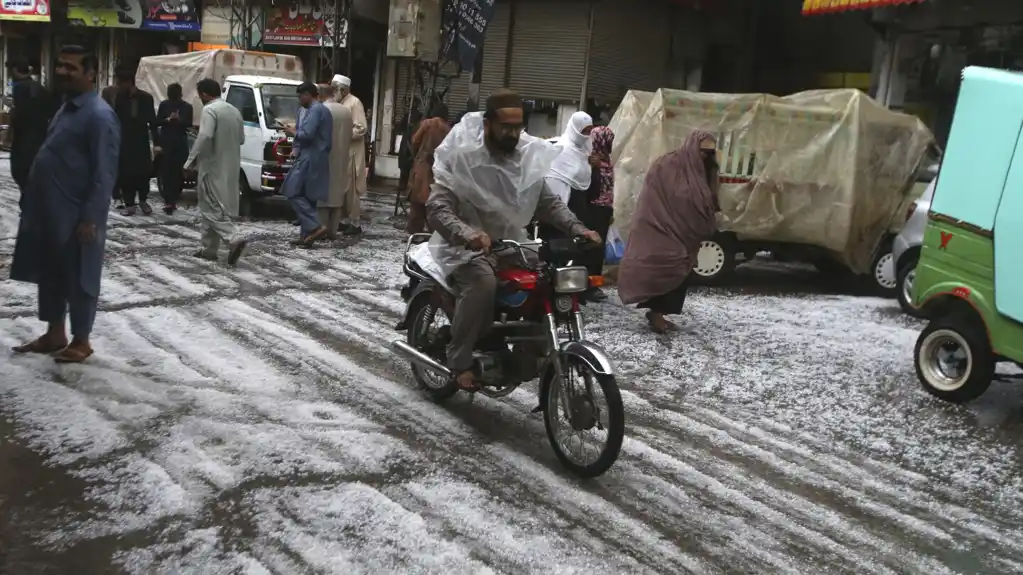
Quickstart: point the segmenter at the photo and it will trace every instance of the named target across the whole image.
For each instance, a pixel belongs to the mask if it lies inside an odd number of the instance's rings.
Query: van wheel
[[[912,292],[916,274],[917,259],[904,264],[897,274],[897,297],[900,307],[906,314],[916,318],[923,318],[927,316],[922,309],[913,304],[913,292]]]
[[[729,276],[734,270],[736,265],[734,248],[733,243],[724,236],[718,235],[713,238],[702,242],[697,255],[697,260],[693,268],[696,280],[700,283],[706,285],[711,285],[719,283]]]
[[[247,218],[251,217],[252,205],[252,194],[247,182],[244,172],[240,172],[239,179],[239,216],[243,218]]]
[[[892,253],[892,246],[891,242],[886,242],[881,249],[879,254],[874,259],[871,266],[872,286],[879,296],[896,298],[898,294],[897,286],[898,288],[894,257]]]
[[[990,343],[983,322],[973,312],[958,311],[936,318],[921,332],[915,347],[914,360],[918,379],[926,391],[932,395],[946,401],[959,404],[978,398],[988,389],[994,377],[995,363]]]

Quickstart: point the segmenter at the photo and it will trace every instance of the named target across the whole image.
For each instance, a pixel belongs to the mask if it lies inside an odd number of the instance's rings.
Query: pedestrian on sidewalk
[[[236,229],[233,219],[238,217],[240,200],[239,180],[241,153],[240,149],[244,141],[244,130],[242,118],[238,109],[222,100],[220,85],[216,80],[208,78],[197,82],[197,92],[203,105],[198,134],[184,165],[189,171],[198,163],[197,189],[202,247],[194,256],[216,262],[221,241],[229,246],[228,264],[234,266],[241,257],[247,241],[235,239]]]
[[[153,212],[147,201],[153,172],[153,155],[161,153],[156,117],[156,107],[153,96],[135,86],[135,73],[132,69],[123,68],[117,72],[117,91],[114,108],[121,125],[121,154],[119,166],[119,180],[118,185],[125,208],[121,215],[133,217],[140,208],[145,216]]]
[[[30,65],[23,59],[7,61],[7,67],[13,78],[13,108],[9,119],[12,136],[10,152],[10,164],[12,177],[21,191],[21,199],[18,205],[23,206],[29,172],[36,155],[45,140],[48,125],[55,112],[53,97],[40,82],[32,78]]]
[[[38,284],[38,318],[49,325],[46,334],[33,341],[14,348],[15,353],[52,353],[60,363],[80,363],[93,354],[90,340],[100,291],[110,193],[116,180],[120,147],[120,130],[115,113],[94,90],[98,64],[96,56],[79,46],[64,46],[58,54],[54,76],[67,99],[54,118],[28,176],[25,208],[20,222],[10,279]],[[69,309],[72,339],[69,345],[65,323]]]
[[[329,112],[332,119],[332,143],[329,155],[329,187],[327,199],[318,204],[318,220],[327,228],[326,237],[332,240],[336,239],[341,226],[342,210],[349,183],[347,169],[349,158],[353,121],[350,109],[335,101],[335,90],[330,84],[319,86],[320,100]]]
[[[598,233],[601,238],[600,249],[586,250],[580,262],[587,267],[590,276],[602,276],[605,256],[605,248],[609,230],[613,220],[614,186],[614,172],[611,160],[611,155],[615,134],[608,126],[594,127],[590,135],[592,143],[592,152],[588,159],[592,169],[592,182],[583,199],[586,204],[579,215],[584,224],[590,229]],[[591,288],[586,295],[587,300],[602,301],[608,297],[598,288]]]
[[[293,138],[293,163],[282,184],[281,192],[290,202],[300,222],[301,236],[294,244],[308,248],[327,233],[327,229],[319,220],[316,207],[318,203],[328,200],[330,179],[330,154],[333,136],[333,118],[325,106],[317,100],[318,91],[314,83],[306,82],[298,87],[297,92],[303,112],[297,129],[285,129],[286,133]]]
[[[337,91],[336,100],[352,112],[353,126],[349,156],[348,177],[350,182],[343,207],[342,226],[344,235],[354,236],[362,234],[361,221],[361,198],[367,193],[366,168],[366,149],[365,138],[368,128],[365,109],[361,101],[351,93],[351,79],[338,73],[331,82]]]
[[[412,153],[414,160],[410,182],[410,190],[408,198],[410,205],[410,210],[406,230],[408,234],[422,233],[427,230],[426,205],[433,179],[434,152],[450,131],[447,119],[448,109],[442,102],[436,102],[429,114],[429,118],[421,122],[419,128],[412,137]]]
[[[635,304],[649,310],[646,316],[654,332],[662,333],[677,327],[663,316],[681,313],[687,293],[691,274],[701,243],[711,238],[716,230],[716,215],[720,208],[718,198],[719,181],[714,137],[706,132],[698,131],[691,134],[680,149],[666,154],[655,161],[648,172],[639,198],[625,252],[619,268],[619,294],[624,304]]]
[[[183,100],[181,84],[173,83],[167,87],[168,99],[161,102],[157,114],[157,124],[160,128],[160,140],[162,152],[159,175],[164,206],[163,210],[168,215],[174,214],[182,191],[183,181],[183,168],[189,154],[187,131],[193,124],[193,106]]]

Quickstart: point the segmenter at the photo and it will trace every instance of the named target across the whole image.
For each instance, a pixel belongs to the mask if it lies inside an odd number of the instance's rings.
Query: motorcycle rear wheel
[[[428,332],[434,325],[436,321],[436,315],[445,313],[436,307],[429,301],[430,297],[422,297],[412,303],[414,307],[409,314],[413,319],[407,330],[407,343],[419,350],[426,352],[423,348],[427,344]],[[414,378],[419,386],[436,402],[443,402],[457,393],[458,387],[454,380],[412,363],[411,367]],[[446,357],[430,354],[443,364]]]
[[[589,378],[592,384],[598,385],[606,401],[606,420],[597,413],[597,420],[606,428],[607,438],[597,458],[590,463],[577,461],[575,457],[565,451],[557,436],[557,430],[561,425],[578,423],[584,426],[591,421],[581,421],[589,417],[582,408],[593,406],[593,398],[589,396],[584,382],[576,384],[576,412],[579,416],[575,422],[558,421],[562,414],[560,388],[565,383],[555,376],[549,374],[544,386],[546,391],[542,400],[545,427],[549,441],[559,461],[574,474],[584,478],[592,478],[603,474],[613,465],[619,456],[624,438],[624,407],[615,376],[598,374],[582,361],[563,358],[564,369],[571,368],[577,373]]]

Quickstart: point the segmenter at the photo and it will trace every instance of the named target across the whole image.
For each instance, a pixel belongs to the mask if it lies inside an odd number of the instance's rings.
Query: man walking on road
[[[181,84],[173,83],[167,87],[168,99],[160,103],[157,113],[157,123],[160,128],[160,141],[162,152],[159,177],[161,185],[161,192],[165,203],[164,212],[168,215],[173,214],[182,191],[183,179],[183,166],[189,154],[187,135],[187,129],[193,125],[193,106],[183,100]]]
[[[54,113],[54,103],[49,91],[31,76],[31,68],[25,60],[8,61],[7,66],[13,77],[13,94],[14,107],[11,113],[10,124],[13,137],[10,153],[10,163],[12,176],[22,193],[21,206],[24,202],[24,195],[30,169],[33,161],[45,139],[48,124]]]
[[[319,221],[316,207],[319,202],[327,201],[329,188],[330,156],[332,141],[333,118],[324,105],[318,101],[318,91],[314,83],[304,82],[297,90],[303,112],[296,130],[285,129],[286,133],[294,138],[293,156],[295,160],[282,185],[282,193],[290,202],[300,222],[301,236],[294,244],[308,248],[327,233],[327,228]]]
[[[336,100],[351,111],[353,122],[348,168],[348,179],[350,183],[346,194],[343,209],[343,234],[351,236],[362,234],[361,223],[361,210],[360,199],[367,191],[366,176],[366,159],[365,138],[367,131],[367,122],[365,109],[361,101],[350,92],[351,80],[345,76],[338,74],[333,77],[332,84],[337,91]]]
[[[208,78],[197,82],[197,92],[204,106],[200,120],[199,132],[190,153],[184,163],[185,169],[190,170],[198,162],[197,192],[202,240],[202,248],[194,256],[216,262],[221,241],[229,245],[228,265],[234,266],[241,256],[246,245],[245,240],[235,241],[236,228],[232,218],[238,216],[240,198],[239,185],[241,146],[244,140],[244,130],[241,114],[234,106],[223,101],[219,83]]]
[[[120,69],[117,74],[118,91],[115,100],[114,109],[120,121],[121,129],[121,151],[118,185],[125,208],[121,215],[132,216],[136,214],[136,203],[145,216],[153,212],[147,201],[150,188],[153,154],[161,153],[157,128],[154,98],[146,92],[136,88],[133,71],[128,69]],[[154,145],[151,152],[150,141]]]
[[[28,176],[28,192],[18,234],[11,274],[13,280],[38,284],[39,319],[49,324],[46,334],[31,342],[14,348],[15,353],[55,353],[55,360],[62,363],[80,363],[93,354],[90,339],[100,290],[110,192],[116,179],[120,145],[120,131],[115,114],[94,90],[97,57],[78,46],[65,46],[59,53],[54,74],[67,99],[55,117]],[[72,337],[69,345],[64,322],[69,308]]]
[[[327,229],[326,238],[336,239],[339,228],[345,196],[348,188],[347,169],[352,130],[352,116],[349,109],[335,101],[335,89],[329,85],[319,86],[320,100],[332,116],[332,144],[329,156],[329,188],[327,200],[318,204],[318,219]]]

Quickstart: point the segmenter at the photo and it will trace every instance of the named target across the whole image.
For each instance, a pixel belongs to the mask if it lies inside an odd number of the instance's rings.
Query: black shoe
[[[248,241],[242,240],[231,245],[227,261],[228,265],[234,267],[243,254]]]
[[[343,235],[351,237],[354,236],[360,236],[363,232],[361,226],[356,226],[348,225],[342,231]]]
[[[605,301],[609,298],[603,291],[598,288],[593,289],[589,290],[585,293],[585,299],[589,301],[597,302],[601,302]]]
[[[167,215],[173,215],[176,210],[176,205],[172,204],[166,204],[163,208],[163,212]]]

